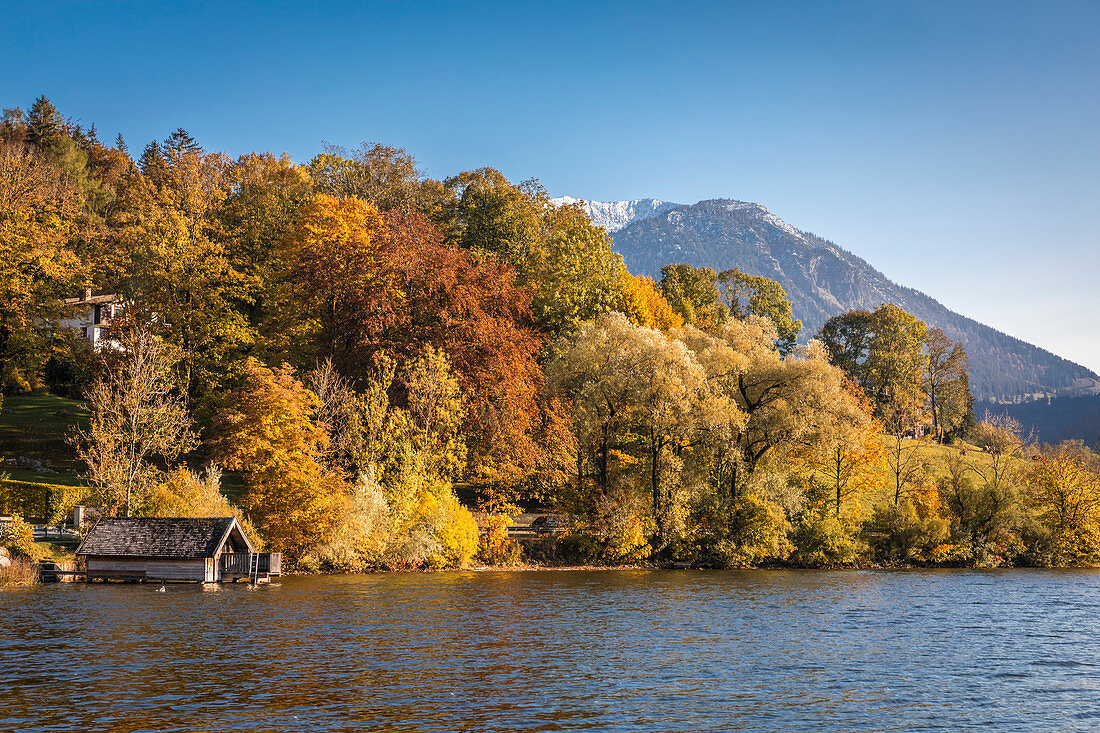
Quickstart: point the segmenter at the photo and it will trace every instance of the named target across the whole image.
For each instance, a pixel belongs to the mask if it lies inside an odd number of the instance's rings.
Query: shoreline
[[[373,570],[358,572],[294,571],[283,572],[283,577],[300,576],[339,576],[401,574],[424,574],[458,572],[574,572],[637,571],[673,571],[677,572],[708,571],[732,572],[782,571],[851,572],[954,571],[980,571],[1031,570],[1045,571],[1056,570],[1100,570],[1100,565],[1074,565],[1042,567],[1038,566],[1008,565],[995,567],[977,567],[961,565],[873,565],[822,567],[791,565],[770,565],[736,568],[702,567],[678,568],[649,565],[616,565],[612,566],[590,565],[543,566],[537,565],[495,566],[480,565],[463,568],[448,568],[389,570]]]

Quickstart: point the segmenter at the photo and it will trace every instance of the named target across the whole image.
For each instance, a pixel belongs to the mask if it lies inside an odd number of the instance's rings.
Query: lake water
[[[289,577],[268,587],[169,585],[163,594],[150,585],[58,585],[0,591],[0,729],[7,731],[303,731],[326,730],[458,731],[654,730],[658,731],[793,730],[1100,730],[1100,571],[966,572],[661,571],[432,573],[339,577]]]

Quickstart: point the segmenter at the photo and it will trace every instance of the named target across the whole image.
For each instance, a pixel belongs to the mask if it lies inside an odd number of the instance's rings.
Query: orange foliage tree
[[[228,468],[242,472],[247,484],[245,507],[273,550],[287,553],[292,561],[322,540],[338,516],[347,496],[341,481],[323,467],[320,458],[327,436],[313,421],[318,399],[298,381],[289,367],[269,369],[253,359],[245,364],[242,382],[229,399],[229,406],[215,417],[211,453]]]
[[[540,411],[537,399],[544,378],[536,360],[543,340],[531,327],[530,292],[515,285],[514,270],[491,255],[479,256],[445,244],[437,230],[418,214],[383,213],[365,201],[320,195],[305,210],[291,242],[292,255],[299,263],[296,274],[307,309],[316,320],[318,354],[331,357],[342,372],[360,380],[368,374],[375,358],[384,353],[401,363],[421,354],[428,345],[446,352],[462,390],[466,415],[464,425],[469,452],[469,477],[477,482],[515,484],[540,465],[541,449],[534,437],[539,428]]]

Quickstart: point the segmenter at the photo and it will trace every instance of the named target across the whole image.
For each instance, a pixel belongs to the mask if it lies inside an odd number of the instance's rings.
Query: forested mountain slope
[[[852,308],[873,308],[890,301],[943,330],[952,339],[964,341],[970,357],[972,390],[979,400],[1067,389],[1075,379],[1096,376],[1086,368],[950,310],[926,294],[894,283],[859,257],[818,236],[798,230],[758,204],[719,199],[701,201],[693,205],[680,205],[646,199],[636,202],[589,203],[587,207],[594,221],[607,226],[630,272],[659,278],[661,265],[680,262],[722,270],[736,267],[751,274],[767,276],[780,282],[793,302],[794,315],[804,322],[804,337],[813,336],[829,317]]]
[[[987,411],[992,415],[1007,414],[1020,422],[1025,434],[1033,436],[1039,442],[1055,444],[1065,440],[1080,440],[1090,447],[1095,447],[1100,441],[1100,395],[1085,395],[1087,396],[1058,397],[1048,400],[1041,400],[1016,404],[1000,404],[988,402],[977,402],[974,407],[975,416],[980,420]]]

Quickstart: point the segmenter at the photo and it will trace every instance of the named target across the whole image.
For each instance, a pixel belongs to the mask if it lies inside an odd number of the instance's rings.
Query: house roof
[[[116,294],[105,294],[100,296],[66,298],[62,302],[67,305],[89,305],[113,303],[121,302],[120,296]]]
[[[218,518],[102,518],[88,532],[77,550],[76,555],[182,558],[212,558],[234,529],[251,550],[251,544],[234,517]]]

